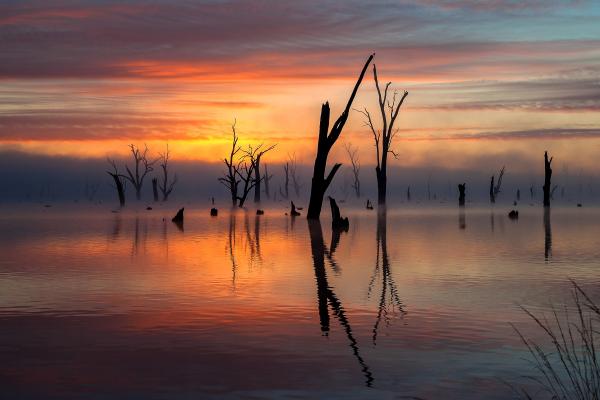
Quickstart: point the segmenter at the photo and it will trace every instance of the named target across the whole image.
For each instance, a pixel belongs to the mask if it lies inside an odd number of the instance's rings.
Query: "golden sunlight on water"
[[[394,392],[426,398],[505,398],[511,391],[501,380],[514,381],[533,373],[525,360],[526,351],[509,324],[514,323],[532,336],[539,335],[518,305],[541,311],[564,300],[572,277],[596,294],[600,237],[597,231],[599,209],[554,209],[547,220],[538,208],[524,208],[518,221],[510,221],[503,210],[438,208],[415,208],[387,211],[387,215],[359,210],[351,211],[349,232],[332,233],[327,216],[320,224],[310,224],[302,217],[291,219],[280,209],[268,209],[263,217],[250,212],[221,210],[219,217],[209,218],[206,210],[186,210],[186,220],[181,229],[170,221],[172,210],[131,211],[114,214],[100,207],[92,209],[20,209],[1,218],[0,271],[0,382],[9,398],[79,398],[94,393],[105,399],[118,394],[134,398],[249,398],[334,397],[345,392],[359,398],[390,398]]]

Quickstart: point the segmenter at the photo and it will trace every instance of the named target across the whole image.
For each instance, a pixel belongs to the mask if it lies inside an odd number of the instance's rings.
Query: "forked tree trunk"
[[[547,150],[544,155],[545,175],[543,189],[543,203],[544,207],[550,207],[551,187],[551,182],[552,170],[551,165],[553,158],[552,156],[549,160]]]
[[[345,109],[329,131],[330,108],[328,102],[322,105],[317,150],[314,165],[309,206],[307,214],[307,219],[319,219],[324,195],[338,169],[342,166],[336,163],[325,178],[325,173],[328,154],[334,144],[339,137],[347,120],[353,101],[367,69],[372,60],[374,55],[371,55],[366,62],[356,83]]]

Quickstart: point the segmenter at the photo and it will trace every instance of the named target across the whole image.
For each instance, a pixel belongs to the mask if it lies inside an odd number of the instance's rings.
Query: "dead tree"
[[[553,160],[552,156],[549,160],[547,150],[544,154],[544,158],[545,174],[543,189],[543,207],[550,207],[551,181],[552,171],[551,164]]]
[[[124,193],[125,182],[123,178],[123,175],[119,174],[117,167],[115,162],[109,158],[107,160],[109,164],[113,167],[113,171],[106,171],[114,180],[115,187],[117,191],[120,206],[123,207],[125,204],[125,191]]]
[[[279,189],[280,195],[283,199],[287,200],[289,197],[289,168],[290,170],[289,162],[285,162],[287,163],[283,166],[285,174],[284,186],[284,190],[282,192],[281,186]]]
[[[366,108],[361,112],[366,118],[365,125],[369,127],[373,136],[375,143],[377,163],[376,168],[376,174],[378,189],[378,204],[385,204],[387,191],[387,164],[388,152],[397,158],[397,154],[391,149],[391,144],[395,135],[396,135],[399,129],[394,129],[394,125],[402,105],[409,92],[404,91],[403,95],[398,99],[398,92],[394,90],[391,102],[388,98],[388,91],[392,82],[388,82],[385,86],[382,93],[378,80],[376,65],[374,63],[373,68],[373,74],[378,96],[378,101],[382,122],[382,130],[376,129],[373,121],[369,112]]]
[[[331,130],[329,129],[330,109],[328,101],[322,105],[317,150],[314,165],[309,206],[307,214],[307,219],[319,219],[324,195],[337,171],[342,166],[339,163],[335,164],[327,176],[325,178],[325,171],[329,152],[341,134],[347,120],[354,99],[368,67],[372,60],[374,55],[371,55],[367,60],[361,72],[344,110],[335,122]]]
[[[347,142],[346,147],[346,151],[350,159],[352,167],[353,178],[354,178],[352,186],[353,189],[357,198],[360,198],[361,194],[360,187],[360,181],[359,176],[361,167],[357,152],[358,152],[358,148],[353,148],[351,144]]]
[[[87,200],[91,202],[94,201],[95,195],[96,195],[99,188],[99,186],[96,182],[91,184],[86,180],[84,188],[84,195],[86,199]]]
[[[176,173],[171,180],[169,177],[169,171],[168,173],[170,153],[169,148],[167,143],[166,151],[159,154],[160,164],[163,173],[162,179],[159,186],[162,196],[162,201],[166,202],[174,187],[178,180]]]
[[[466,184],[464,183],[458,185],[459,193],[459,206],[464,207],[465,203],[465,194]]]
[[[154,202],[158,202],[159,201],[158,188],[158,180],[155,176],[152,180],[153,196]]]
[[[250,161],[246,160],[246,157],[243,157],[240,161],[235,169],[235,172],[240,181],[237,182],[243,183],[241,194],[237,197],[238,201],[238,207],[243,208],[248,195],[255,185],[255,181],[253,177],[254,168],[254,164]]]
[[[407,202],[410,202],[411,200],[411,193],[410,186],[408,186],[407,189],[406,196]]]
[[[489,192],[490,200],[491,203],[495,203],[497,197],[501,190],[501,186],[503,177],[505,170],[505,166],[503,166],[499,172],[498,176],[498,180],[496,185],[494,185],[495,176],[493,175],[492,174]]]
[[[265,194],[268,200],[269,198],[270,200],[270,180],[272,179],[273,175],[268,173],[268,166],[266,163],[265,165],[263,177],[263,180],[265,184]]]
[[[303,186],[297,173],[297,161],[295,153],[291,156],[288,155],[289,161],[289,170],[292,181],[293,188],[297,199],[300,197],[300,193],[302,186]]]
[[[262,156],[269,151],[276,147],[276,144],[265,148],[263,148],[263,144],[260,144],[257,148],[253,150],[251,146],[247,154],[253,167],[254,175],[254,202],[259,203],[261,199],[261,182],[263,178],[260,173],[260,164]]]
[[[233,122],[232,129],[232,145],[229,157],[223,159],[227,169],[223,177],[218,178],[218,181],[226,187],[230,194],[233,208],[237,205],[238,197],[238,187],[240,182],[237,177],[237,168],[236,157],[241,148],[238,144],[239,137],[237,135],[235,127],[236,121]]]
[[[123,176],[134,186],[137,201],[141,199],[141,191],[145,177],[148,173],[153,171],[153,165],[159,160],[148,160],[148,148],[145,144],[144,151],[140,150],[137,146],[130,144],[129,147],[133,157],[134,164],[133,171],[126,164],[127,175]]]

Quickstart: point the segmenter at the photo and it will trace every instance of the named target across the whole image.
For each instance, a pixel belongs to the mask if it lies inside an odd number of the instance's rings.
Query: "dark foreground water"
[[[569,277],[580,282],[595,296],[600,278],[600,211],[595,209],[554,209],[545,217],[541,208],[523,207],[518,222],[506,218],[507,209],[467,208],[463,214],[454,208],[389,210],[386,215],[363,211],[350,212],[350,231],[332,235],[328,209],[320,224],[310,224],[302,217],[291,219],[280,209],[266,209],[266,215],[257,217],[252,211],[222,212],[214,219],[204,210],[189,210],[182,228],[169,221],[174,210],[130,211],[115,214],[102,207],[71,210],[33,206],[12,210],[5,207],[0,218],[0,398],[5,399],[80,399],[364,398],[495,399],[511,398],[511,389],[502,381],[523,384],[523,375],[534,375],[524,348],[509,323],[514,323],[527,335],[539,339],[539,332],[519,308],[519,304],[541,313],[569,298]]]

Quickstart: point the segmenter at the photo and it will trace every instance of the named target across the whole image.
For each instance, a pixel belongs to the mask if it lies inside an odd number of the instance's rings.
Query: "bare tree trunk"
[[[459,205],[460,207],[464,207],[465,203],[465,195],[466,183],[464,183],[458,185],[459,193]]]
[[[311,191],[308,211],[307,216],[308,219],[319,219],[324,195],[338,169],[342,166],[336,163],[327,176],[325,178],[325,171],[329,152],[336,141],[339,137],[347,120],[352,104],[366,71],[373,58],[372,54],[366,62],[356,83],[345,109],[329,131],[330,108],[328,102],[322,105],[320,120],[320,124],[318,142],[311,185]]]
[[[269,175],[268,170],[268,166],[266,163],[264,169],[265,171],[263,179],[265,183],[265,193],[267,197],[267,199],[270,199],[270,181],[272,177],[272,175]]]
[[[120,206],[122,207],[125,205],[125,201],[124,188],[121,178],[118,174],[113,174],[115,173],[108,172],[109,175],[113,178],[118,195],[119,201]]]
[[[490,202],[493,203],[495,203],[494,189],[494,176],[492,176],[491,179],[489,191]]]
[[[158,202],[159,201],[158,192],[158,180],[157,178],[153,178],[152,181],[153,192],[154,202]]]
[[[113,178],[118,195],[120,205],[122,208],[125,204],[125,199],[123,175],[119,174],[118,169],[115,162],[111,159],[107,159],[108,163],[113,167],[113,172],[109,171],[105,171]]]
[[[262,182],[260,171],[260,163],[261,155],[259,154],[256,158],[255,162],[254,171],[254,179],[255,183],[254,190],[254,203],[260,203],[261,199],[261,180]]]
[[[553,158],[548,159],[548,155],[547,150],[544,155],[545,175],[543,189],[543,196],[544,194],[543,203],[544,207],[549,207],[550,205],[551,184],[551,180],[552,172],[551,165]]]

